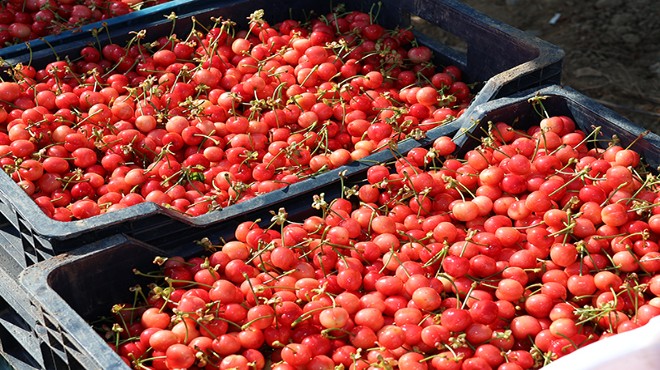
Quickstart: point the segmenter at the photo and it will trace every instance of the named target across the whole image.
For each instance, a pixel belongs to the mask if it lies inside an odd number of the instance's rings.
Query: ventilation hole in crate
[[[51,368],[56,369],[63,369],[67,368],[67,362],[60,357],[59,357],[57,353],[45,343],[42,342],[40,345],[41,352],[43,357],[46,368],[51,369]],[[62,352],[60,355],[64,355]]]
[[[26,266],[24,267],[30,266],[39,261],[37,257],[37,253],[36,249],[34,245],[34,239],[31,230],[26,226],[22,220],[19,220],[19,226],[20,238],[26,260]]]
[[[36,369],[45,368],[43,364],[41,364],[31,355],[26,350],[12,334],[2,325],[0,325],[0,350],[3,354],[3,356],[10,356],[15,359],[22,362],[25,368],[31,367]]]
[[[451,48],[460,53],[466,54],[468,45],[466,41],[444,30],[438,26],[430,22],[429,22],[418,16],[411,16],[411,22],[414,31],[430,39],[441,43]]]
[[[46,344],[46,346],[41,348],[43,353],[49,357],[45,358],[51,363],[55,364],[52,368],[61,369],[69,369],[68,363],[69,364],[68,354],[66,353],[65,349],[61,349],[55,348],[51,345]]]
[[[89,369],[89,367],[84,365],[76,359],[72,359],[71,363],[70,361],[69,364],[69,369],[72,370],[85,370]]]
[[[43,312],[42,318],[43,316],[42,324],[46,331],[44,340],[47,342],[54,351],[62,352],[64,351],[64,347],[62,335],[59,325],[51,319],[47,313]]]
[[[69,366],[68,368],[72,369],[77,367],[71,367],[71,365],[77,363],[75,359],[76,355],[81,356],[73,342],[69,339],[69,335],[65,332],[63,332],[59,326],[50,320],[47,319],[49,328],[48,329],[48,344],[49,344],[53,355],[52,357],[61,361]]]
[[[57,330],[58,326],[56,322],[51,319],[51,315],[46,311],[42,310],[38,311],[43,315],[44,320],[42,320],[43,325],[49,329],[53,329]]]
[[[7,218],[6,216],[5,218],[4,212],[0,212],[0,228],[4,229],[7,227],[13,227]],[[4,206],[5,205],[0,203],[0,206]]]
[[[21,238],[22,243],[24,247],[24,256],[25,258],[23,268],[26,268],[33,265],[38,262],[39,262],[39,260],[35,252],[36,252],[34,248],[23,238]]]
[[[30,226],[28,222],[19,214],[17,212],[17,224],[20,231],[32,235],[32,231]]]
[[[77,348],[77,344],[70,340],[70,336],[65,333],[63,333],[63,339],[67,356],[68,359],[72,359],[77,357],[82,356],[82,355],[81,351]]]
[[[61,336],[59,332],[55,332],[49,329],[47,332],[47,341],[52,349],[60,352],[64,351],[64,349]]]
[[[41,251],[46,253],[50,256],[53,256],[55,254],[52,247],[51,243],[45,239],[41,237],[36,235],[32,235],[33,244],[32,242],[32,244],[37,251]]]
[[[27,333],[31,333],[32,331],[30,326],[8,303],[8,302],[0,297],[0,326],[4,326],[5,321],[10,325]]]
[[[0,313],[11,310],[13,311],[11,308],[11,307],[7,301],[3,298],[3,295],[0,295]]]
[[[41,238],[36,237],[34,238],[35,244],[35,250],[37,261],[39,262],[50,258],[57,254],[52,250],[52,245],[48,242]]]
[[[50,347],[46,345],[42,346],[42,353],[47,362],[53,364],[52,368],[58,369],[77,370],[86,370],[92,368],[89,366],[84,366],[92,360],[76,350],[71,342],[66,339],[66,335],[64,338],[65,346],[61,350]]]

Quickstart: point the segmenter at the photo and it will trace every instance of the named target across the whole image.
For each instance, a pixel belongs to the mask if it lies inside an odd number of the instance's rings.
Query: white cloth
[[[618,370],[622,369],[639,370],[653,370],[660,369],[660,316],[652,319],[645,325],[636,329],[609,337],[586,346],[545,366],[542,370]]]

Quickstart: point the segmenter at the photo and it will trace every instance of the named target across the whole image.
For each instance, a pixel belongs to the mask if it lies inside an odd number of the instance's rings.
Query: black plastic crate
[[[56,363],[60,362],[56,358],[47,343],[39,340],[36,334],[36,314],[35,307],[31,304],[27,292],[4,272],[0,270],[0,327],[0,368],[29,369],[43,369],[57,367]],[[1,360],[5,360],[4,368]]]
[[[92,319],[109,313],[108,308],[114,304],[124,300],[129,287],[135,284],[138,279],[132,274],[132,268],[152,269],[149,265],[155,256],[167,254],[150,246],[123,236],[114,236],[78,249],[73,253],[54,258],[33,267],[32,272],[24,274],[23,281],[33,295],[36,303],[35,308],[38,312],[37,328],[41,329],[35,338],[53,349],[63,360],[56,368],[75,369],[126,368],[122,361],[84,319]]]
[[[350,176],[365,170],[368,164],[391,158],[391,153],[378,153],[359,162],[318,176],[242,203],[197,217],[188,217],[148,202],[88,219],[64,223],[52,220],[43,214],[33,201],[4,173],[0,173],[0,237],[7,241],[0,249],[0,262],[5,261],[10,264],[3,266],[13,277],[25,267],[99,238],[121,232],[151,243],[176,238],[178,234],[199,232],[200,228],[214,227],[229,220],[266,207],[275,208],[277,204],[290,203],[302,196],[308,196],[320,186],[340,182],[339,173],[344,171]],[[379,13],[380,23],[387,27],[408,27],[412,16],[419,16],[463,40],[468,44],[467,53],[461,54],[435,40],[423,38],[436,52],[438,62],[444,64],[456,64],[462,69],[468,82],[486,82],[471,107],[501,95],[542,84],[559,82],[563,52],[558,48],[520,31],[490,19],[459,2],[430,0],[407,2],[385,0]],[[188,6],[180,6],[181,13],[175,23],[174,32],[181,35],[189,33],[193,17],[202,24],[214,17],[222,17],[245,22],[246,17],[256,9],[265,9],[267,19],[272,22],[288,18],[304,19],[314,10],[318,15],[331,11],[331,1],[311,2],[300,0],[291,0],[274,3],[263,0],[253,1],[242,0],[209,3],[200,1],[189,2]],[[155,11],[144,17],[134,16],[129,24],[118,23],[108,32],[98,32],[98,41],[106,44],[109,34],[113,43],[125,42],[137,28],[148,30],[145,42],[170,33],[173,24]],[[53,60],[53,51],[61,58],[68,57],[75,59],[82,47],[97,41],[90,33],[81,32],[73,34],[52,50],[46,49],[31,52],[29,61],[38,68]],[[429,132],[429,138],[445,135],[463,123],[459,119],[446,126]],[[350,8],[368,11],[375,5],[374,1],[356,1],[346,5]],[[8,60],[11,64],[28,62],[27,55]],[[419,145],[415,140],[399,143],[401,152],[408,146]]]
[[[113,17],[108,19],[83,25],[69,29],[57,34],[47,36],[0,48],[0,60],[4,60],[11,64],[16,60],[23,60],[31,53],[44,49],[51,49],[67,43],[70,39],[78,34],[88,34],[92,30],[107,27],[111,29],[113,28],[131,25],[138,26],[141,18],[150,17],[156,18],[173,11],[178,13],[185,9],[195,5],[196,0],[169,0],[165,3],[155,5],[137,10],[122,16]]]
[[[515,128],[528,128],[529,123],[538,124],[541,118],[530,99],[538,96],[543,98],[539,101],[550,116],[564,115],[574,119],[577,128],[587,133],[592,132],[595,127],[600,127],[599,143],[606,147],[606,143],[614,139],[623,147],[629,146],[638,153],[649,166],[651,170],[657,173],[660,168],[660,136],[640,127],[584,95],[568,87],[550,86],[539,90],[531,90],[484,104],[477,108],[470,117],[472,127],[463,129],[457,135],[454,140],[461,149],[458,154],[463,154],[468,150],[477,146],[481,137],[485,135],[488,123],[505,122]]]

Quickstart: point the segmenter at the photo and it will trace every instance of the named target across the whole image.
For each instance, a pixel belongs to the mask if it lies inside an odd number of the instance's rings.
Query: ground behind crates
[[[572,87],[616,111],[639,125],[660,134],[660,2],[655,0],[463,0],[469,5],[492,17],[531,33],[564,49],[566,53],[562,83]]]

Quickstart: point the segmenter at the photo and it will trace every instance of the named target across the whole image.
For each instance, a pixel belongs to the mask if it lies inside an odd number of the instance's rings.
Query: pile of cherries
[[[212,254],[186,259],[180,257],[158,258],[160,278],[136,305],[119,303],[113,307],[114,326],[106,325],[104,334],[119,355],[136,369],[262,369],[268,364],[272,370],[315,369],[491,369],[510,370],[539,368],[590,343],[642,326],[660,313],[660,250],[660,201],[657,178],[643,167],[638,154],[615,143],[602,150],[592,144],[602,142],[598,128],[588,134],[576,129],[575,121],[565,116],[549,116],[522,132],[503,122],[484,124],[480,145],[455,159],[456,144],[449,137],[438,138],[429,149],[416,148],[389,165],[371,166],[364,181],[345,188],[344,197],[330,200],[318,195],[313,205],[320,213],[302,220],[289,221],[285,210],[274,212],[270,225],[245,222],[235,230],[235,239],[216,247]]]
[[[50,35],[57,34],[65,30],[74,29],[83,25],[130,13],[135,10],[162,3],[169,0],[5,0],[0,6],[0,48]]]
[[[220,20],[206,28],[193,29],[189,35],[167,35],[146,43],[147,32],[141,30],[125,45],[86,46],[77,59],[54,61],[39,70],[23,64],[12,68],[13,81],[0,82],[0,164],[51,218],[61,221],[87,218],[147,201],[195,216],[267,193],[382,150],[407,137],[416,137],[460,115],[472,97],[469,86],[461,81],[462,72],[452,65],[438,70],[434,65],[430,48],[416,44],[410,29],[388,30],[374,22],[371,14],[356,12],[330,13],[304,24],[289,19],[270,27],[259,10],[250,16],[248,30],[237,31],[231,20]]]

